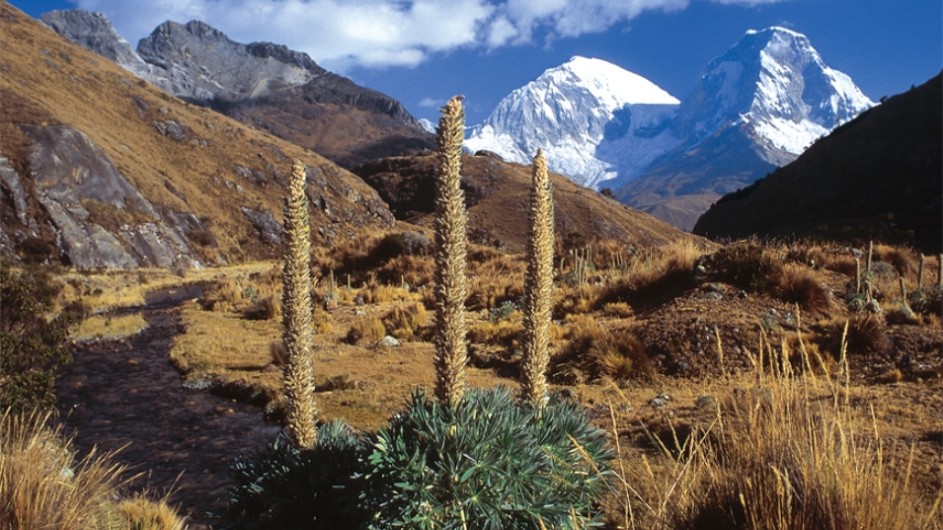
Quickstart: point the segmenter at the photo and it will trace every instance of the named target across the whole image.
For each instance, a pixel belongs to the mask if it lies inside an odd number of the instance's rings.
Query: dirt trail
[[[61,368],[57,384],[57,395],[63,426],[75,436],[74,443],[79,455],[84,455],[96,444],[101,452],[122,449],[117,456],[118,461],[146,475],[132,484],[134,491],[146,487],[160,495],[173,487],[170,501],[196,525],[211,525],[215,515],[226,505],[229,467],[233,459],[271,442],[280,428],[264,423],[260,409],[223,399],[205,392],[183,389],[181,375],[169,364],[168,355],[174,337],[183,331],[177,306],[182,298],[189,298],[190,292],[160,292],[149,298],[147,306],[139,309],[149,324],[146,330],[129,339],[86,343],[75,346],[73,363]]]

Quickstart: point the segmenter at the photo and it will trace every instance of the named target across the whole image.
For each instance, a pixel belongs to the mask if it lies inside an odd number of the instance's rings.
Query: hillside
[[[693,232],[714,238],[747,236],[754,234],[765,236],[810,235],[841,240],[876,238],[911,244],[926,252],[938,253],[943,239],[941,228],[943,193],[941,178],[943,139],[941,79],[940,74],[921,86],[891,98],[820,140],[794,162],[776,171],[754,185],[726,196],[717,202],[696,224]]]
[[[230,119],[206,108],[188,104],[137,78],[110,61],[71,43],[4,2],[0,7],[0,29],[5,37],[0,63],[0,96],[3,108],[0,126],[0,173],[3,204],[0,243],[5,255],[14,251],[32,260],[59,259],[80,267],[111,267],[195,265],[277,256],[281,200],[292,159],[302,159],[308,167],[309,195],[317,207],[311,210],[314,237],[320,242],[346,238],[361,226],[382,227],[393,223],[391,212],[371,187],[327,159]]]
[[[465,155],[462,161],[463,186],[468,206],[470,238],[478,243],[506,245],[511,251],[523,251],[526,242],[529,205],[530,167],[501,161],[495,157]],[[555,172],[551,177],[554,188],[556,234],[571,250],[596,239],[618,240],[626,245],[651,246],[691,238],[689,234],[594,191],[575,184]],[[435,156],[429,155],[381,159],[359,167],[353,170],[377,190],[399,219],[431,227],[434,204],[434,186]]]

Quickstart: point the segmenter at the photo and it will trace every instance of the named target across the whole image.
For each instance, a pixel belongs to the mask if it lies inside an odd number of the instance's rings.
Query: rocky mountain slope
[[[179,97],[217,110],[248,124],[315,151],[347,167],[377,157],[419,151],[433,147],[432,136],[396,101],[383,94],[357,85],[350,80],[321,68],[308,55],[271,43],[237,44],[221,32],[199,21],[182,24],[170,21],[161,24],[133,50],[117,34],[103,15],[77,10],[44,13],[42,21],[61,34],[113,60],[133,73]]]
[[[514,252],[524,251],[526,244],[531,178],[531,167],[507,162],[485,155],[464,155],[462,162],[462,183],[468,207],[470,240],[481,244],[502,246]],[[578,248],[597,239],[612,239],[641,249],[693,236],[592,190],[575,184],[559,174],[552,173],[557,239],[571,249]],[[433,221],[435,156],[431,155],[400,157],[376,160],[353,170],[375,188],[388,203],[398,219],[430,227]]]
[[[273,256],[278,253],[281,200],[292,159],[301,159],[307,164],[314,236],[321,243],[350,236],[361,227],[385,228],[394,222],[390,211],[372,188],[326,159],[202,107],[188,104],[142,81],[111,62],[64,39],[4,2],[0,7],[0,30],[5,38],[0,58],[0,98],[4,107],[0,117],[0,246],[5,256],[15,253],[27,260],[60,260],[79,267],[187,266]]]
[[[694,232],[713,237],[740,237],[750,235],[807,235],[862,240],[872,237],[895,240],[914,245],[929,253],[939,253],[943,237],[943,206],[943,181],[940,176],[943,162],[943,80],[939,75],[922,85],[890,99],[834,131],[816,143],[796,160],[749,187],[722,198],[701,217],[694,228]]]
[[[688,229],[713,200],[749,184],[776,168],[792,161],[819,137],[873,105],[848,76],[827,66],[805,36],[784,28],[774,27],[759,31],[748,31],[738,43],[709,64],[693,92],[681,105],[673,125],[673,133],[683,140],[679,146],[663,154],[637,178],[616,190],[616,196],[629,204]]]

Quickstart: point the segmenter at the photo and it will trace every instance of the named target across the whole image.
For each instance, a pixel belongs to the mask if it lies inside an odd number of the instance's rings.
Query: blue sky
[[[943,69],[943,3],[939,0],[362,0],[160,0],[146,3],[123,0],[11,0],[12,4],[34,16],[49,10],[79,7],[105,13],[133,45],[166,18],[184,22],[198,17],[240,42],[271,41],[307,52],[320,64],[400,100],[415,116],[436,120],[438,106],[453,94],[465,94],[469,124],[481,122],[505,94],[576,55],[602,58],[644,76],[682,100],[691,91],[706,63],[736,42],[746,30],[781,25],[806,34],[828,65],[849,74],[872,100],[901,92],[928,79]]]

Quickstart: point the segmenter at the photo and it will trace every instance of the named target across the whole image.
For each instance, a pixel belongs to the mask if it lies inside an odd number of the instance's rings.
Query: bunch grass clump
[[[126,483],[124,467],[116,463],[111,455],[92,452],[83,459],[76,460],[69,441],[63,437],[58,427],[49,428],[50,414],[31,413],[24,415],[7,410],[0,417],[0,530],[42,529],[73,530],[183,530],[185,521],[163,501],[152,501],[140,495],[122,500],[119,493]]]

